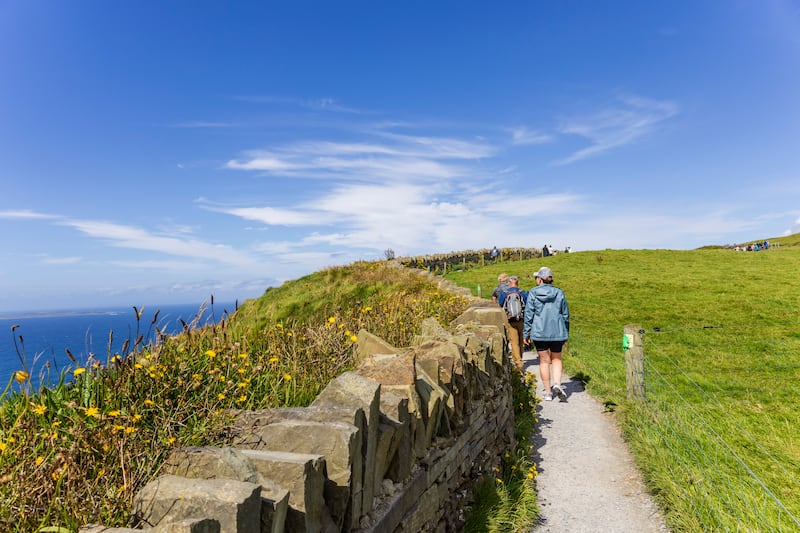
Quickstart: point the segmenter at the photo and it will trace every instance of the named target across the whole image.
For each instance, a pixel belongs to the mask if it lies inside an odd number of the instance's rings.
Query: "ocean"
[[[85,365],[90,356],[104,364],[108,360],[110,332],[112,333],[111,354],[121,352],[124,341],[130,338],[130,346],[134,343],[137,332],[137,322],[133,307],[69,311],[52,311],[17,313],[0,313],[0,393],[4,389],[16,371],[25,369],[26,364],[35,388],[41,384],[48,385],[39,381],[43,371],[49,363],[51,379],[57,379],[63,369]],[[142,313],[138,328],[138,333],[144,336],[146,342],[155,338],[155,326],[168,335],[179,333],[183,330],[182,320],[190,325],[199,315],[198,326],[221,321],[225,312],[234,313],[235,303],[215,303],[213,309],[208,305],[203,309],[199,304],[183,305],[145,306],[138,308]],[[67,353],[67,348],[77,361],[72,362]],[[156,321],[152,324],[156,311],[159,311]]]

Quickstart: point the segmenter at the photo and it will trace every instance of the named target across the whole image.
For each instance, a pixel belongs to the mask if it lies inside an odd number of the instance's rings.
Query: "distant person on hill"
[[[524,371],[524,366],[522,357],[524,350],[524,340],[523,333],[525,304],[527,299],[527,292],[519,288],[519,281],[517,276],[509,276],[507,281],[509,286],[499,295],[498,304],[505,310],[509,324],[508,333],[511,349],[513,362],[520,371]],[[518,295],[518,300],[512,302],[516,297],[511,294],[513,293]]]
[[[492,301],[496,303],[498,302],[498,299],[501,293],[507,288],[508,284],[507,285],[508,275],[505,273],[501,273],[498,277],[498,285],[493,289],[492,294]]]
[[[543,257],[547,257],[551,255],[550,248],[549,250],[549,245],[545,244],[542,249],[542,255]]]
[[[539,357],[540,373],[544,388],[543,400],[550,401],[555,393],[563,402],[568,398],[561,384],[562,372],[562,349],[569,336],[569,309],[564,292],[559,288],[552,285],[553,279],[552,269],[542,266],[535,274],[537,286],[529,291],[525,310],[523,334],[525,344],[533,343]]]
[[[492,260],[496,260],[499,256],[499,251],[497,247],[495,246],[491,249],[490,256]]]

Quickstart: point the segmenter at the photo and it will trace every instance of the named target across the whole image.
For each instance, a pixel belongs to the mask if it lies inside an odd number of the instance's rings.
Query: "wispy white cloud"
[[[81,257],[73,256],[71,257],[48,257],[44,258],[42,262],[46,264],[55,265],[62,265],[75,264],[79,263],[84,259]]]
[[[0,218],[5,219],[40,219],[44,220],[51,219],[49,220],[61,218],[57,215],[36,212],[31,210],[4,210],[0,212]]]
[[[375,139],[359,142],[339,142],[317,141],[298,142],[265,150],[253,150],[243,153],[241,158],[228,161],[225,167],[235,170],[261,171],[268,175],[309,178],[383,182],[387,180],[420,181],[434,181],[447,180],[466,174],[467,168],[452,162],[490,157],[496,153],[496,148],[484,142],[472,142],[454,138],[405,135],[384,131],[369,133]]]
[[[206,207],[211,210],[235,216],[248,220],[258,222],[269,225],[282,226],[306,226],[322,224],[333,221],[323,213],[318,210],[310,211],[298,208],[294,209],[267,207],[244,207],[234,208]]]
[[[559,128],[560,133],[582,137],[590,142],[589,146],[577,151],[565,158],[554,163],[560,165],[569,164],[634,142],[654,131],[657,125],[677,114],[679,109],[676,103],[669,101],[660,101],[636,97],[627,97],[622,99],[619,106],[602,110],[590,116],[565,118]]]
[[[212,129],[217,128],[232,128],[241,127],[242,125],[238,123],[230,122],[204,121],[187,121],[167,125],[171,128],[185,128],[189,129],[196,128],[208,128]]]
[[[212,260],[230,264],[249,264],[252,259],[227,245],[209,243],[195,239],[181,239],[170,236],[155,234],[136,227],[103,221],[62,219],[57,224],[71,227],[91,237],[105,240],[114,247],[128,248],[181,256]]]
[[[342,113],[359,114],[364,113],[364,111],[347,106],[339,102],[335,99],[330,97],[311,99],[305,99],[294,97],[284,97],[272,95],[241,95],[234,98],[238,100],[254,103],[285,105],[291,105],[314,110]]]
[[[509,131],[511,132],[513,145],[522,145],[543,144],[552,142],[554,138],[551,134],[544,133],[536,130],[531,130],[523,126],[512,128]]]

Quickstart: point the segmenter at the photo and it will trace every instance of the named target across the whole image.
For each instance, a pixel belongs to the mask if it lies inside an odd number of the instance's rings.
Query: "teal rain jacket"
[[[550,284],[543,284],[537,286],[529,291],[525,309],[523,337],[527,339],[542,341],[567,341],[569,334],[569,310],[565,295],[561,289]]]

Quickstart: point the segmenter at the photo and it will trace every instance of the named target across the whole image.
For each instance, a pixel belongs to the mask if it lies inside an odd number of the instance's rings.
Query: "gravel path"
[[[542,512],[540,524],[531,533],[578,533],[582,532],[629,533],[669,532],[659,511],[646,489],[633,460],[612,418],[603,412],[603,406],[585,392],[581,382],[570,381],[566,375],[563,380],[568,396],[567,403],[557,400],[539,403],[539,424],[534,439],[535,459],[539,473],[537,481],[539,504]],[[536,373],[538,382],[537,395],[542,396],[542,386],[538,371],[538,358],[533,350],[524,354],[526,371]]]

